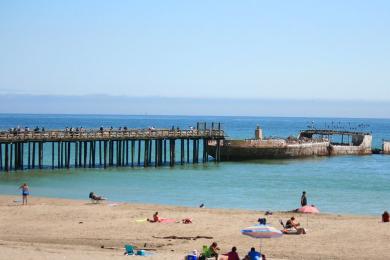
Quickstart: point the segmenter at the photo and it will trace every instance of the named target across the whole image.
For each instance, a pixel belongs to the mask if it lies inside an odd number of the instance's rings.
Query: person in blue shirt
[[[253,246],[248,254],[249,259],[252,260],[260,260],[262,259],[261,254],[261,253],[256,251],[254,247]]]

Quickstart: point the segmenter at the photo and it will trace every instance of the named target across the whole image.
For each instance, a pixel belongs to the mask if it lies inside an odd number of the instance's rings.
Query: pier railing
[[[82,141],[105,140],[109,140],[113,139],[117,140],[126,139],[159,139],[172,138],[176,139],[189,138],[202,138],[217,139],[224,138],[224,130],[181,130],[159,129],[150,130],[146,129],[131,129],[129,130],[94,130],[72,131],[59,130],[37,131],[22,131],[16,132],[4,131],[0,132],[0,142],[3,143],[22,142],[35,141],[54,142],[61,141]]]

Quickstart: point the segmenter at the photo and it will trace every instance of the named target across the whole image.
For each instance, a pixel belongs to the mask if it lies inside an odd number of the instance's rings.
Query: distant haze
[[[129,115],[208,115],[235,116],[275,116],[298,117],[342,117],[365,118],[390,118],[390,101],[362,101],[340,100],[291,100],[253,99],[183,98],[148,97],[137,97],[115,96],[98,95],[90,96],[60,96],[44,95],[40,96],[32,95],[0,95],[0,113],[7,113],[55,114],[106,114]]]

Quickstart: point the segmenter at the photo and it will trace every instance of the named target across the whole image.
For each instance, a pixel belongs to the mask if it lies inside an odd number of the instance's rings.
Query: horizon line
[[[304,119],[304,118],[333,119],[358,119],[379,120],[389,120],[390,117],[386,118],[376,117],[352,117],[330,116],[261,116],[239,115],[201,115],[203,114],[195,115],[189,115],[167,114],[124,114],[102,113],[87,113],[83,114],[73,113],[17,113],[19,112],[13,113],[6,113],[0,112],[0,116],[3,115],[47,115],[70,116],[119,116],[123,117],[130,116],[154,117],[152,116],[163,117],[163,116],[170,117],[220,117],[227,118],[231,117],[240,118],[299,118]]]
[[[13,96],[36,97],[48,97],[81,98],[96,97],[119,98],[136,98],[143,99],[141,98],[162,99],[181,99],[204,100],[244,100],[242,101],[250,100],[254,101],[258,100],[269,101],[313,101],[336,102],[375,102],[390,103],[390,99],[359,99],[337,98],[299,98],[285,98],[263,97],[241,97],[237,98],[233,97],[205,97],[197,96],[193,97],[187,96],[170,96],[148,95],[138,96],[122,95],[100,94],[83,94],[79,95],[75,94],[43,94],[21,93],[0,93],[0,96]]]

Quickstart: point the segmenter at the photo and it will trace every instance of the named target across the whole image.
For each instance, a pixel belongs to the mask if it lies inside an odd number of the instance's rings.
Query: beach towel
[[[139,219],[135,220],[135,222],[140,223],[147,222],[147,218],[143,219]]]
[[[164,218],[160,218],[158,222],[159,223],[173,223],[177,221],[174,219]]]
[[[153,254],[153,253],[143,250],[137,250],[136,254],[134,255],[139,256],[152,256]]]

